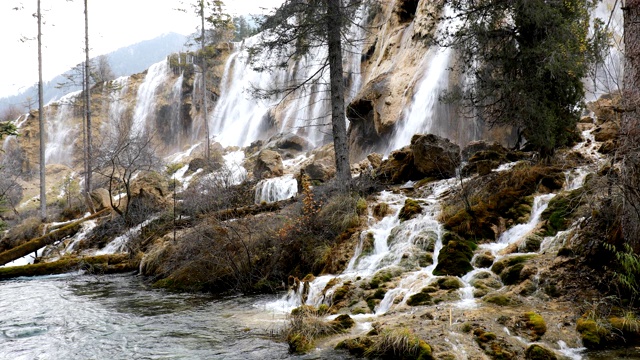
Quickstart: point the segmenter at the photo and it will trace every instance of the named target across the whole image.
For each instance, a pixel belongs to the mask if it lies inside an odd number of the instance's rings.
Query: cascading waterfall
[[[129,104],[125,99],[129,89],[129,85],[130,81],[129,77],[121,77],[112,81],[110,87],[106,90],[111,98],[108,109],[108,121],[104,121],[101,125],[102,134],[113,134],[117,133],[119,125],[125,123],[127,119],[127,113],[129,108]]]
[[[166,59],[151,66],[148,70],[145,79],[138,89],[136,102],[131,127],[131,136],[137,136],[143,133],[146,129],[147,124],[149,124],[149,119],[155,109],[155,97],[158,87],[164,83],[166,79],[170,74],[168,63]]]
[[[255,199],[255,203],[259,204],[263,202],[269,203],[288,199],[294,197],[297,193],[298,184],[297,181],[292,174],[288,174],[281,177],[279,177],[261,180],[256,186]]]
[[[212,136],[224,146],[246,146],[256,140],[265,138],[265,130],[274,125],[272,121],[281,121],[276,125],[276,131],[296,133],[305,137],[314,147],[324,143],[330,114],[329,97],[323,94],[327,91],[328,77],[328,70],[322,72],[321,77],[306,89],[295,93],[284,99],[279,94],[267,99],[255,99],[251,93],[253,89],[271,90],[285,88],[308,78],[322,69],[327,55],[326,46],[312,47],[311,52],[293,63],[289,64],[288,68],[261,72],[254,70],[247,49],[258,44],[261,34],[247,39],[241,44],[236,44],[236,51],[230,55],[225,65],[224,73],[221,83],[221,94],[209,120]],[[362,52],[363,41],[358,41],[356,45],[344,52],[349,54],[345,60],[345,68],[350,79],[347,100],[351,99],[362,85],[360,53]],[[364,30],[361,23],[366,9],[362,7],[357,11],[355,20],[350,33],[356,40],[364,39]],[[253,60],[261,66],[274,63],[266,54],[258,54],[259,58]]]
[[[47,107],[46,125],[47,123],[47,138],[45,154],[45,160],[46,164],[51,164],[55,163],[59,164],[72,165],[73,156],[69,156],[72,152],[74,143],[73,142],[76,137],[77,129],[77,124],[75,124],[73,114],[75,105],[77,106],[76,102],[81,91],[76,91],[66,95],[54,103],[49,104]]]

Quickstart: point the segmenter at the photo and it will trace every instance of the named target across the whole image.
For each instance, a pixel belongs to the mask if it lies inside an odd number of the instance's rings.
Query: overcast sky
[[[89,16],[90,53],[91,57],[107,53],[126,46],[170,32],[175,32],[187,35],[195,31],[199,23],[197,16],[191,12],[187,13],[180,12],[175,9],[183,6],[179,0],[88,0]],[[12,95],[22,91],[37,82],[37,20],[32,16],[36,11],[36,0],[0,0],[0,50],[2,54],[0,62],[0,97]],[[83,0],[41,0],[43,16],[43,80],[47,81],[84,60],[84,17]],[[280,4],[284,0],[225,0],[228,12],[234,14],[260,13],[262,8],[271,8]],[[26,38],[33,38],[33,40],[20,41]],[[196,1],[186,0],[187,3]]]

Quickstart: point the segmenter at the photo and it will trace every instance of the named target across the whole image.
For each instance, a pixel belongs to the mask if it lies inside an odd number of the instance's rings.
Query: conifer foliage
[[[590,33],[590,11],[596,2],[588,0],[450,0],[444,2],[443,18],[458,24],[441,30],[436,36],[436,40],[446,46],[453,46],[458,52],[460,58],[454,67],[463,74],[464,86],[444,96],[450,100],[463,102],[470,115],[479,117],[489,125],[514,125],[525,140],[544,156],[550,155],[554,149],[569,142],[571,133],[579,117],[584,94],[583,80],[594,63],[600,59],[600,55],[607,44],[607,38],[601,21],[596,20]]]

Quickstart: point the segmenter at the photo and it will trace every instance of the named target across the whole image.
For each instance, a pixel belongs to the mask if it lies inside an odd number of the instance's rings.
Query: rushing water
[[[0,282],[0,359],[269,359],[285,359],[298,358],[288,354],[287,344],[274,341],[271,335],[282,326],[282,316],[265,311],[261,306],[269,297],[239,297],[216,299],[206,295],[169,293],[152,289],[136,275],[106,276],[86,276],[71,274],[62,276],[29,278]],[[305,357],[314,358],[318,354]]]

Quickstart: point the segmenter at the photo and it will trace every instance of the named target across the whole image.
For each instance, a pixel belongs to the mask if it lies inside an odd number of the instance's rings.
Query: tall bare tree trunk
[[[200,5],[201,27],[201,59],[202,81],[203,110],[203,119],[204,123],[206,140],[205,143],[205,156],[208,162],[210,159],[210,137],[208,120],[207,99],[206,72],[205,40],[205,31],[204,0],[200,0]]]
[[[626,5],[623,0],[625,54],[623,88],[623,100],[624,110],[621,123],[621,149],[624,156],[622,172],[624,197],[622,223],[622,230],[626,242],[636,250],[640,250],[640,108],[637,108],[640,104],[640,0],[627,0]]]
[[[84,0],[85,26],[85,66],[83,83],[84,81],[84,90],[85,102],[84,100],[86,119],[86,141],[84,151],[85,173],[85,184],[84,191],[85,201],[89,209],[92,213],[95,212],[90,196],[92,189],[92,169],[91,165],[92,153],[91,112],[90,79],[90,67],[88,21],[88,11],[87,0]]]
[[[336,159],[336,179],[340,189],[344,192],[348,191],[351,183],[351,176],[349,158],[349,151],[347,137],[345,110],[345,86],[343,76],[341,33],[341,27],[343,19],[340,0],[326,0],[327,10],[326,25],[328,44],[328,54],[330,70],[331,116],[335,155]]]
[[[40,0],[37,0],[37,7],[38,33],[37,35],[38,51],[38,74],[39,78],[38,83],[39,120],[40,142],[40,206],[40,213],[42,220],[46,219],[46,180],[45,175],[46,171],[45,154],[46,139],[44,119],[43,98],[42,66],[42,43],[41,34],[42,36],[41,25],[42,21]]]

